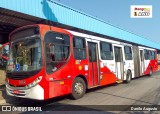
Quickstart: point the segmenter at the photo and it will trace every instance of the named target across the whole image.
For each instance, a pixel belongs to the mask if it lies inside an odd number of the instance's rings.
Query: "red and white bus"
[[[8,42],[4,44],[0,47],[0,66],[6,66],[8,58],[9,48],[9,43]]]
[[[85,93],[87,89],[114,83],[122,81],[130,82],[132,78],[148,74],[152,75],[152,71],[153,72],[157,71],[158,67],[158,62],[156,56],[156,50],[149,48],[108,39],[107,40],[107,35],[105,38],[82,33],[59,28],[47,25],[32,25],[23,27],[17,29],[10,34],[10,50],[8,63],[7,67],[6,90],[8,95],[25,98],[43,100],[67,94],[71,94],[74,99],[82,98]]]

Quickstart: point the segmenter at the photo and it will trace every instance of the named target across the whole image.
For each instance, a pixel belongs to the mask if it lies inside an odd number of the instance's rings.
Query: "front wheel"
[[[130,83],[132,78],[132,74],[131,71],[128,70],[127,72],[126,79],[126,83]]]
[[[1,59],[0,60],[0,66],[3,66],[3,63]]]
[[[74,99],[78,99],[84,96],[84,95],[86,91],[86,85],[83,79],[79,77],[77,77],[74,81],[72,85],[72,90],[71,97]]]

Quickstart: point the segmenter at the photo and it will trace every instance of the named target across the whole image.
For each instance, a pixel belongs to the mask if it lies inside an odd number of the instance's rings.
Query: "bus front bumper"
[[[6,89],[7,95],[18,97],[25,98],[33,99],[38,100],[44,100],[44,90],[39,84],[29,89],[27,89],[24,87],[18,87],[10,86],[7,82],[6,84]]]

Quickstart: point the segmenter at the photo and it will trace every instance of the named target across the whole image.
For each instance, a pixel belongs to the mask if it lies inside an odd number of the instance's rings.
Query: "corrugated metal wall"
[[[139,44],[144,45],[155,48],[160,49],[160,44],[157,43],[144,38],[128,32],[113,26],[102,21],[84,13],[66,6],[58,3],[53,0],[1,0],[0,7],[12,10],[23,13],[38,17],[39,17],[43,19],[49,20],[67,25],[82,29],[94,32],[101,34],[106,35],[131,42],[133,42]]]

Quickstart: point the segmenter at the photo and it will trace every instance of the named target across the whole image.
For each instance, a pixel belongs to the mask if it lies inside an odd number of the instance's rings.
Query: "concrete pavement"
[[[14,99],[6,95],[5,86],[6,85],[1,85],[0,88],[0,104],[7,103],[8,100],[12,100]]]
[[[20,99],[16,97],[8,96],[6,93],[6,89],[4,84],[0,86],[0,105],[3,104],[10,103],[8,102],[20,101]]]
[[[7,102],[6,101],[4,97],[5,95],[4,96],[5,92],[5,85],[0,85],[0,104]]]
[[[6,97],[7,95],[5,93],[5,84],[4,86],[5,82],[5,74],[6,76],[4,68],[1,68],[0,71],[0,104],[3,103],[7,102],[6,101]]]
[[[1,67],[0,69],[0,86],[2,86],[5,82],[6,75],[4,67],[3,70]]]
[[[6,77],[5,68],[1,68],[0,71],[0,104],[3,104],[8,102],[9,101],[13,101],[17,99],[18,98],[8,96],[6,93],[5,86],[5,79]]]
[[[44,105],[52,103],[54,104],[55,102],[60,104],[75,105],[141,105],[159,105],[160,103],[159,97],[160,95],[159,90],[160,92],[160,82],[159,84],[160,78],[160,71],[157,72],[153,74],[154,75],[150,77],[148,76],[144,76],[140,78],[132,80],[130,84],[115,84],[110,86],[97,88],[89,90],[87,92],[83,98],[76,100],[71,100],[65,97],[60,97],[57,101],[55,97],[53,100],[52,100],[45,102],[41,102],[41,103],[38,101],[26,99],[27,100],[18,100],[18,102],[9,102],[5,104],[19,105],[22,106],[25,104],[30,106],[30,104],[37,105]],[[4,93],[5,91],[3,87],[2,92],[3,98],[7,98],[6,94]],[[50,108],[52,108],[55,107],[53,104],[53,107]],[[17,98],[13,98],[16,99],[17,101]]]
[[[38,112],[39,114],[44,113],[51,114],[56,112],[57,111],[64,112],[65,114],[68,112],[75,114],[77,112],[85,113],[84,112],[84,111],[88,112],[91,111],[95,111],[103,113],[110,113],[115,114],[113,113],[125,114],[123,113],[129,114],[133,114],[137,113],[144,114],[148,113],[149,114],[159,114],[160,112],[156,111],[138,111],[140,110],[128,111],[124,112],[123,109],[128,110],[126,109],[130,110],[131,109],[130,105],[133,106],[134,104],[134,108],[146,106],[150,107],[157,106],[158,106],[160,110],[160,82],[160,71],[157,72],[152,75],[154,76],[143,76],[137,79],[132,80],[131,83],[127,84],[114,84],[110,86],[101,87],[93,89],[88,90],[84,97],[80,99],[76,100],[72,100],[67,98],[67,96],[58,97],[56,98],[45,101],[39,101],[27,99],[24,99],[12,98],[17,101],[9,101],[8,99],[7,103],[0,104],[3,105],[8,105],[24,107],[41,107],[43,111],[44,112]],[[23,113],[25,114],[30,113],[27,111]]]

